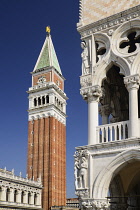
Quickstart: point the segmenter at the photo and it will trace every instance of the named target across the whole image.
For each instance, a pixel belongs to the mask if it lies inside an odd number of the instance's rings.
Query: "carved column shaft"
[[[88,145],[96,144],[96,128],[98,125],[98,101],[89,101],[88,104]]]
[[[6,201],[6,189],[7,191],[6,187],[2,187],[1,190],[1,198],[0,196],[1,201]]]
[[[41,204],[41,194],[37,194],[37,201],[36,205],[40,206]]]
[[[81,89],[81,95],[84,97],[82,98],[88,102],[88,145],[96,144],[97,137],[96,136],[96,128],[98,125],[99,124],[98,119],[98,113],[99,113],[98,109],[98,105],[99,99],[101,95],[101,88],[98,86],[94,86],[90,87]]]
[[[17,203],[21,203],[21,192],[22,194],[21,190],[18,190],[17,192],[17,196],[15,197],[17,197],[16,201]]]
[[[34,202],[34,193],[32,192],[30,196],[30,204],[32,204],[33,206]]]
[[[10,189],[9,194],[9,200],[10,202],[14,202],[14,189]]]
[[[138,117],[138,96],[139,80],[139,75],[131,75],[133,76],[126,77],[124,78],[124,82],[128,90],[129,94],[129,137],[135,137],[139,136],[139,132]]]
[[[26,204],[28,203],[28,192],[26,191],[24,191],[23,198],[23,203]]]

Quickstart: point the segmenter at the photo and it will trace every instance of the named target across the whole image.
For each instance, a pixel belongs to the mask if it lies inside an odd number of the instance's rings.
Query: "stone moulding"
[[[126,150],[127,149],[138,148],[139,150],[140,146],[140,138],[130,138],[130,139],[114,141],[115,142],[100,143],[102,144],[91,145],[79,147],[76,148],[77,152],[80,150],[86,150],[90,151],[90,154],[93,155],[98,155],[111,153],[115,153]]]
[[[82,38],[89,36],[94,33],[105,30],[110,29],[115,26],[118,26],[123,23],[127,22],[131,20],[139,17],[140,15],[140,5],[137,6],[132,8],[116,14],[111,16],[98,21],[97,21],[85,26],[81,26],[81,24],[78,24],[77,29],[79,33],[80,33]]]

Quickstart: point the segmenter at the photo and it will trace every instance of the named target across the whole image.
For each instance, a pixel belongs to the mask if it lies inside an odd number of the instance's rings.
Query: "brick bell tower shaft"
[[[29,88],[28,92],[29,96],[28,125],[28,154],[27,169],[28,177],[32,179],[37,180],[37,178],[41,178],[43,186],[42,201],[43,209],[45,210],[50,209],[51,206],[65,205],[66,201],[66,102],[67,98],[64,92],[64,80],[55,51],[52,41],[50,33],[50,29],[51,28],[47,27],[47,36],[39,56],[36,64],[32,73],[32,87]]]

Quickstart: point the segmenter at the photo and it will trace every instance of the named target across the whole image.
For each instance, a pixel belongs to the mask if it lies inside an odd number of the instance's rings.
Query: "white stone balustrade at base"
[[[130,121],[124,121],[120,122],[114,123],[103,125],[96,127],[97,137],[97,144],[100,143],[102,143],[114,141],[125,139],[129,138],[128,137],[128,122]]]

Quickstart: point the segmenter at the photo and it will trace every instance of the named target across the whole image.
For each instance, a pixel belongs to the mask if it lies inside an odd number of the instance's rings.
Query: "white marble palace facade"
[[[0,169],[0,209],[9,209],[13,210],[18,209],[31,209],[38,210],[42,209],[41,205],[41,201],[42,185],[40,179],[37,180],[39,181],[34,181],[27,178],[29,177],[23,178],[21,176],[17,176],[14,174],[14,170],[10,172],[5,169]]]
[[[80,0],[80,16],[77,28],[81,36],[82,58],[82,74],[80,80],[81,88],[80,92],[83,98],[88,103],[88,144],[85,146],[76,147],[74,172],[75,176],[75,191],[80,201],[81,209],[105,210],[109,209],[124,210],[132,210],[140,209],[140,87],[140,8],[139,1],[135,0],[124,1],[114,0]]]

